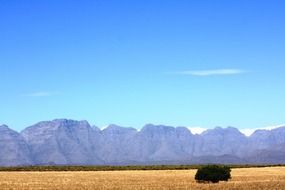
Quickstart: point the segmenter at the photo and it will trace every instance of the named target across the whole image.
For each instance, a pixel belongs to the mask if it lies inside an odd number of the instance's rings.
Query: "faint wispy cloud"
[[[58,92],[54,92],[42,91],[37,91],[39,92],[35,92],[22,95],[28,97],[48,97],[53,96],[59,94]]]
[[[187,75],[203,77],[206,76],[224,75],[234,75],[239,74],[246,73],[246,71],[239,69],[214,69],[212,70],[191,70],[175,72],[170,73],[168,74],[183,75]]]

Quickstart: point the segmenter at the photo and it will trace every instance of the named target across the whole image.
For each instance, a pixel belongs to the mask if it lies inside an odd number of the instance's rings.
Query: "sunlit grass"
[[[98,189],[109,190],[113,189],[118,190],[165,190],[172,190],[185,189],[189,190],[202,189],[235,189],[248,190],[261,189],[280,190],[285,189],[285,167],[270,167],[266,168],[252,168],[232,169],[232,179],[228,182],[221,182],[218,184],[199,184],[195,182],[194,177],[196,170],[181,170],[137,171],[89,171],[55,172],[0,172],[0,190],[30,190],[34,189],[45,190],[49,189],[62,190],[89,190]]]

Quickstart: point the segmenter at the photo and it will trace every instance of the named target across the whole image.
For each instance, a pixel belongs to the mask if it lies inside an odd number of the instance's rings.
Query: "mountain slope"
[[[111,125],[102,130],[96,127],[91,127],[87,121],[78,121],[63,119],[56,119],[58,120],[40,122],[23,130],[20,134],[10,129],[6,126],[0,126],[0,165],[28,165],[33,164],[88,165],[135,164],[180,164],[203,163],[271,163],[285,163],[285,127],[281,127],[273,130],[258,130],[249,137],[246,136],[237,129],[232,127],[225,128],[217,127],[206,131],[199,135],[193,135],[190,130],[184,127],[174,127],[168,126],[147,124],[139,131],[133,128],[126,128],[115,125]]]
[[[33,162],[30,155],[30,151],[27,144],[26,143],[22,136],[18,133],[10,129],[6,125],[2,125],[1,127],[0,125],[0,164],[1,166],[22,165],[29,165],[33,163]]]
[[[62,120],[57,120],[45,122],[41,122],[30,127],[22,131],[21,134],[24,138],[29,146],[31,150],[32,157],[33,157],[36,164],[98,164],[101,162],[96,156],[95,152],[96,148],[93,143],[96,139],[98,131],[92,129],[88,122],[84,121],[77,121],[61,119]]]

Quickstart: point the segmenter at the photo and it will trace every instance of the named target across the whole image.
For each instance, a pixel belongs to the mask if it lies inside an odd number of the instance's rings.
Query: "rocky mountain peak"
[[[175,128],[170,126],[161,125],[147,124],[141,129],[141,132],[153,132],[158,133],[173,132],[175,131]]]
[[[202,136],[209,135],[218,135],[216,134],[225,135],[233,135],[244,136],[244,137],[246,136],[237,129],[238,128],[230,127],[224,128],[220,127],[216,127],[213,129],[209,129],[205,131],[201,134]]]
[[[124,127],[113,124],[110,124],[110,125],[101,131],[104,133],[118,133],[116,134],[121,133],[136,132],[138,131],[134,128],[128,127]]]
[[[4,124],[5,125],[0,125],[0,129],[9,129],[9,127],[8,126]]]

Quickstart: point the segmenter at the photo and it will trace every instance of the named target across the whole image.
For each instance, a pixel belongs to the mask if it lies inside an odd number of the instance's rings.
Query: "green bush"
[[[217,183],[220,181],[229,181],[227,180],[231,178],[231,173],[230,175],[231,170],[228,166],[216,165],[206,165],[208,166],[203,166],[200,168],[198,170],[195,176],[195,180],[199,182],[210,182]]]

